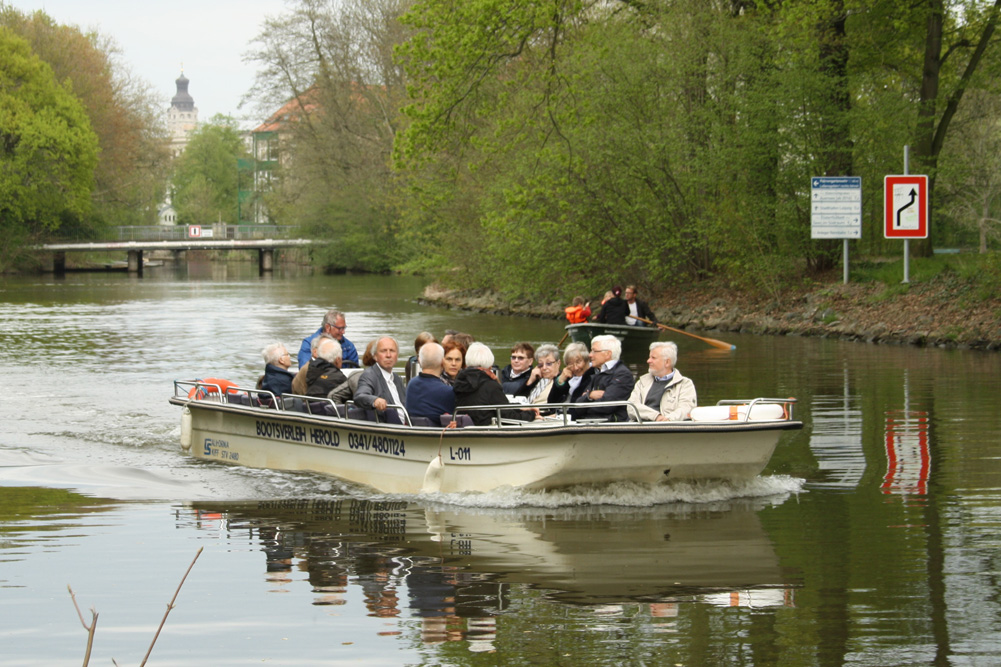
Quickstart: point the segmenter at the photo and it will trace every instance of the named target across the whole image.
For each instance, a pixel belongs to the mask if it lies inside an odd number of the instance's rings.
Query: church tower
[[[182,153],[197,125],[198,117],[198,111],[194,104],[194,100],[188,92],[189,80],[184,76],[182,68],[181,76],[175,81],[177,91],[171,101],[171,106],[168,112],[168,129],[170,136],[170,146],[172,156],[176,157]]]

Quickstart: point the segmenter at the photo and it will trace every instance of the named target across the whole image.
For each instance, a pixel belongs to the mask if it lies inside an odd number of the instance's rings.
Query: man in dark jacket
[[[656,317],[646,302],[637,298],[638,291],[635,285],[629,285],[625,287],[624,297],[629,313],[625,318],[625,323],[629,325],[640,326],[655,326],[657,322]],[[651,325],[635,318],[642,318],[651,322]]]
[[[391,423],[404,423],[399,410],[386,410],[390,404],[406,406],[406,388],[401,379],[393,370],[398,359],[399,350],[397,341],[391,337],[385,336],[378,339],[374,353],[376,363],[364,370],[353,398],[355,403],[364,408],[377,411],[381,420]]]
[[[621,355],[621,342],[613,336],[601,335],[593,338],[590,355],[592,367],[598,370],[592,377],[588,388],[574,404],[579,406],[571,411],[575,419],[606,419],[612,421],[628,421],[628,411],[626,406],[603,406],[602,403],[614,401],[627,401],[636,382],[630,370],[618,361]]]
[[[499,378],[504,394],[512,396],[528,396],[530,390],[527,386],[531,373],[534,360],[534,348],[529,342],[519,342],[511,350],[511,363],[501,370]]]
[[[274,343],[263,349],[262,355],[266,363],[265,371],[258,388],[269,391],[277,396],[287,393],[291,393],[293,376],[288,370],[291,364],[290,354],[282,343]]]
[[[459,408],[470,406],[501,405],[510,403],[491,368],[494,363],[493,353],[483,343],[472,343],[467,351],[465,359],[467,367],[459,371],[453,386],[456,404],[456,412],[468,414],[475,425],[489,425],[496,414],[496,410],[475,410],[463,411]],[[538,409],[521,409],[513,408],[502,410],[502,418],[532,422],[538,413]]]
[[[347,380],[340,368],[342,363],[342,348],[336,339],[330,338],[321,340],[317,347],[317,357],[309,361],[306,376],[306,395],[326,398],[330,391]]]

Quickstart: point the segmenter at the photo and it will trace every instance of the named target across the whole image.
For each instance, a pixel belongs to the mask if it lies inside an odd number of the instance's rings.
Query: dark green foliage
[[[24,245],[52,234],[63,226],[76,224],[87,216],[91,207],[90,197],[98,149],[97,140],[83,107],[68,89],[55,81],[51,68],[32,53],[28,43],[5,28],[0,28],[0,240],[0,269],[18,257]]]

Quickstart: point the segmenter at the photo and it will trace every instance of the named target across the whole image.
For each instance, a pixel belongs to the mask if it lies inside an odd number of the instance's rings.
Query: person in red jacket
[[[591,314],[590,302],[585,302],[583,296],[575,296],[571,306],[565,308],[566,317],[569,323],[574,324],[581,323],[585,323]]]

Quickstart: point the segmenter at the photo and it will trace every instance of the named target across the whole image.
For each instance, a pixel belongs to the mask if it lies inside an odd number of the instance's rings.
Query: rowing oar
[[[678,329],[667,326],[659,323],[655,323],[648,319],[638,317],[634,317],[634,319],[650,324],[654,324],[662,329],[670,331],[695,338],[720,349],[731,350],[737,349],[735,345],[711,338],[703,337]]]
[[[565,333],[557,345],[557,348],[560,348],[566,339],[569,335],[570,331],[566,331]]]

